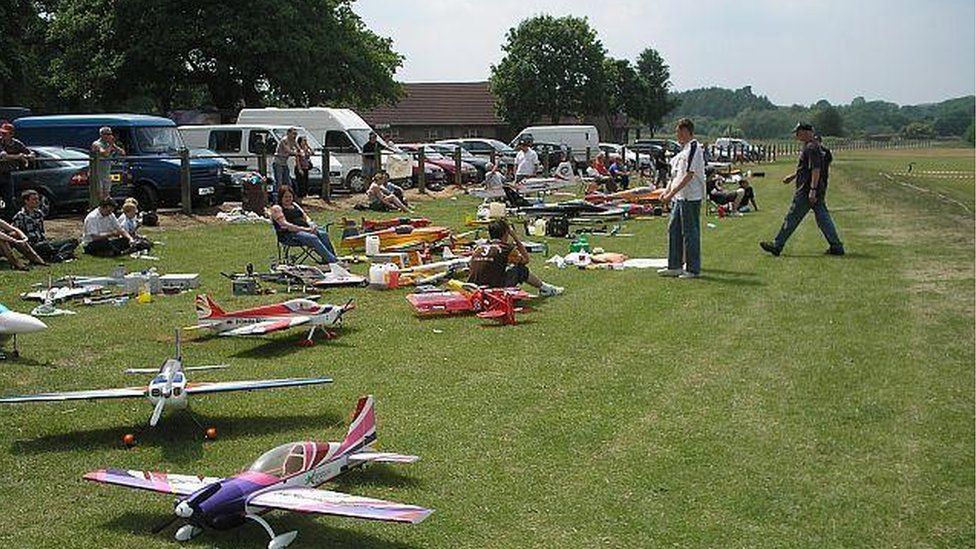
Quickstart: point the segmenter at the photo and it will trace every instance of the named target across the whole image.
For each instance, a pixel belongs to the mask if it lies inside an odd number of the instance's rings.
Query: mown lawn
[[[196,413],[219,428],[221,439],[205,444],[193,424],[180,416],[167,418],[132,451],[121,450],[117,437],[147,420],[152,408],[142,401],[8,407],[0,410],[0,541],[9,547],[173,547],[172,528],[155,535],[148,530],[172,512],[172,498],[82,482],[83,472],[106,466],[230,476],[271,446],[299,439],[340,440],[357,394],[377,395],[380,447],[423,456],[412,467],[379,466],[345,476],[337,489],[433,507],[438,512],[416,527],[277,513],[269,521],[280,532],[298,528],[301,547],[973,546],[974,508],[974,262],[973,179],[949,184],[969,209],[892,182],[878,174],[903,172],[907,163],[973,171],[973,150],[836,154],[829,201],[849,255],[829,258],[813,220],[806,220],[779,259],[762,254],[756,242],[774,236],[791,194],[779,181],[790,164],[766,166],[767,178],[755,180],[761,211],[740,218],[711,220],[703,235],[705,278],[695,281],[661,280],[652,273],[558,270],[533,262],[543,277],[567,288],[566,295],[543,302],[516,327],[490,328],[474,318],[415,320],[401,291],[334,290],[326,300],[358,299],[340,339],[305,350],[294,345],[295,333],[258,340],[189,336],[184,352],[189,363],[230,362],[231,370],[197,373],[192,379],[221,380],[325,374],[336,378],[330,387],[203,397],[193,402]],[[173,328],[193,323],[192,294],[118,307],[76,308],[78,316],[50,319],[51,330],[22,340],[23,360],[0,364],[0,394],[123,386],[144,380],[121,375],[124,367],[154,367],[171,353]],[[230,308],[273,302],[281,296],[231,298],[229,282],[218,274],[275,255],[268,227],[201,225],[158,230],[162,272],[201,272],[206,289]],[[665,251],[664,219],[628,222],[629,238],[592,238],[596,245],[640,257],[661,257]],[[26,275],[0,270],[0,300],[22,311],[31,308],[15,295],[50,274],[107,272],[113,261],[89,259]],[[268,540],[256,525],[229,532],[208,532],[190,544],[196,547],[264,547]],[[458,227],[475,202],[466,198],[420,203],[419,213]],[[550,241],[551,251],[565,253],[569,242]],[[127,260],[130,269],[150,265]]]

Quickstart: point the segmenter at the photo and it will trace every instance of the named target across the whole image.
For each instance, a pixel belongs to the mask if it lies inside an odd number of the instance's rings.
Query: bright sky
[[[823,97],[838,105],[859,96],[910,105],[972,94],[976,88],[976,13],[974,0],[845,0],[796,1],[766,0],[608,0],[601,2],[590,0],[357,0],[353,8],[375,33],[393,38],[395,50],[407,57],[396,79],[406,82],[471,81],[488,79],[491,64],[499,62],[506,32],[527,17],[540,14],[587,16],[611,57],[633,59],[647,46],[657,48],[671,68],[672,81],[677,90],[714,86],[736,88],[752,84],[754,92],[767,95],[775,104],[811,104]]]

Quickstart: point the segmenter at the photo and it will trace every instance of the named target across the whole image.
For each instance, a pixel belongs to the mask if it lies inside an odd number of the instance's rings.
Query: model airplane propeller
[[[412,523],[420,523],[433,511],[426,508],[315,488],[350,469],[372,462],[383,463],[409,463],[419,460],[417,456],[375,452],[372,447],[376,440],[374,401],[372,395],[359,398],[347,435],[342,442],[320,442],[306,441],[283,444],[263,454],[245,472],[225,478],[118,469],[102,469],[84,475],[85,480],[180,496],[174,507],[174,518],[155,530],[159,531],[180,518],[186,523],[177,530],[175,537],[179,541],[187,541],[202,533],[204,528],[227,530],[251,521],[260,525],[270,537],[269,549],[280,549],[289,546],[298,533],[293,531],[278,535],[261,515],[272,510],[324,514],[373,520]]]
[[[15,358],[19,357],[19,353],[17,349],[16,340],[17,335],[31,333],[46,329],[48,327],[43,322],[31,316],[13,311],[0,304],[0,346],[12,338],[13,346],[9,356]],[[0,361],[7,358],[7,354],[6,355],[0,347]]]
[[[328,337],[335,337],[335,333],[327,328],[340,327],[344,313],[356,308],[352,298],[344,305],[320,304],[308,298],[293,299],[279,304],[263,306],[231,312],[226,312],[207,295],[197,295],[195,301],[198,324],[187,329],[209,329],[215,331],[221,336],[251,336],[262,335],[307,324],[312,326],[302,345],[312,345],[314,332],[321,327]]]
[[[235,391],[246,391],[332,383],[332,378],[295,378],[223,382],[189,382],[186,375],[188,371],[210,370],[228,367],[224,365],[189,367],[183,367],[179,330],[176,331],[176,353],[174,358],[167,359],[159,369],[130,369],[125,372],[131,374],[152,373],[156,374],[147,386],[99,390],[92,390],[13,396],[0,398],[0,404],[14,404],[38,402],[59,402],[77,400],[88,400],[130,398],[148,398],[154,407],[149,420],[149,427],[156,427],[165,408],[188,411],[188,395]],[[204,430],[206,438],[212,439],[216,437],[216,429],[211,427]],[[130,447],[135,441],[135,435],[127,434],[123,440]],[[195,418],[190,414],[191,419],[202,428]]]

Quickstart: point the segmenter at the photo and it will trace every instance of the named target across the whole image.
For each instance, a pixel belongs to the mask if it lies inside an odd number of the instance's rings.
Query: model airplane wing
[[[76,400],[90,400],[145,397],[147,389],[144,387],[134,387],[132,388],[125,388],[98,390],[89,390],[54,393],[42,393],[30,395],[19,395],[0,398],[0,404],[39,402],[52,402]]]
[[[110,484],[151,491],[182,496],[187,496],[206,486],[223,480],[217,477],[206,477],[190,475],[171,474],[160,472],[114,469],[102,469],[87,473],[82,477],[86,480],[106,484]]]
[[[191,382],[186,385],[185,393],[189,394],[202,394],[220,392],[243,391],[301,386],[332,383],[332,378],[288,378],[290,379],[256,380],[229,382],[203,382],[197,383]]]
[[[278,320],[271,320],[243,326],[222,332],[218,335],[225,336],[240,336],[261,335],[295,327],[310,322],[311,318],[307,316],[295,316],[297,317],[285,318]]]
[[[367,462],[386,463],[412,463],[417,461],[421,458],[419,456],[382,452],[361,452],[349,455],[348,459],[353,462],[363,463]]]
[[[337,492],[305,488],[290,488],[260,493],[250,498],[247,503],[250,506],[279,509],[303,513],[325,514],[373,520],[416,523],[423,521],[433,510],[421,507]]]

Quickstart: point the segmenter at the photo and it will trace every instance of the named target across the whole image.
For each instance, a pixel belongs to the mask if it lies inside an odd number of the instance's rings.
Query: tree
[[[843,136],[843,120],[837,109],[825,101],[821,100],[816,109],[812,115],[812,122],[817,131],[824,136]],[[820,103],[826,103],[825,107]]]
[[[503,48],[504,56],[498,64],[491,67],[490,88],[497,101],[496,107],[498,114],[512,126],[519,127],[530,125],[544,118],[555,124],[564,116],[575,117],[602,112],[605,49],[586,19],[569,16],[555,18],[547,14],[523,20],[517,27],[508,30]]]
[[[635,110],[635,101],[639,100],[642,89],[634,66],[627,60],[607,58],[604,63],[604,90],[605,100],[604,105],[607,128],[615,128],[614,122],[618,116],[623,115],[634,116]],[[623,141],[622,136],[607,136],[614,141]]]
[[[44,46],[44,34],[47,23],[43,16],[45,8],[44,3],[28,0],[7,0],[7,7],[0,19],[0,51],[4,52],[0,57],[0,104],[12,106],[42,107],[48,97],[40,76],[44,72],[41,68],[46,62],[46,52]]]
[[[935,133],[932,123],[917,121],[908,124],[901,131],[902,136],[908,139],[920,139],[932,137]]]
[[[64,0],[58,4],[49,33],[49,43],[61,48],[51,66],[51,83],[67,101],[97,109],[109,109],[141,100],[164,112],[185,101],[207,101],[223,109],[267,105],[306,106],[333,102],[362,108],[397,99],[400,89],[392,77],[403,58],[392,50],[392,42],[369,31],[351,8],[351,0],[294,0],[268,11],[266,2],[243,0],[233,3],[184,0]]]
[[[678,106],[679,100],[670,93],[671,87],[669,67],[657,51],[652,48],[646,48],[639,56],[636,64],[639,92],[628,112],[650,128],[652,136],[655,128],[660,126],[664,117]]]
[[[964,133],[963,137],[964,141],[968,142],[971,146],[976,145],[976,129],[972,121]]]

